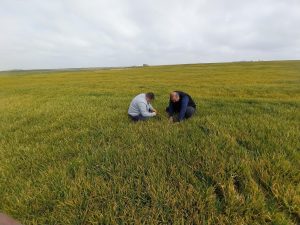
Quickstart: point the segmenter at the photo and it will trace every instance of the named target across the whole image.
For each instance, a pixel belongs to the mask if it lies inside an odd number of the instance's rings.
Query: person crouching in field
[[[151,117],[153,117],[157,115],[157,110],[154,109],[150,103],[154,100],[155,97],[153,93],[151,92],[145,94],[144,93],[137,95],[131,102],[128,110],[128,114],[132,121],[136,122],[137,121],[142,120],[146,120]]]
[[[173,122],[179,122],[185,119],[192,117],[196,110],[196,105],[191,96],[186,93],[179,91],[174,91],[170,93],[170,96],[169,105],[166,109],[167,114],[168,113],[170,121]]]

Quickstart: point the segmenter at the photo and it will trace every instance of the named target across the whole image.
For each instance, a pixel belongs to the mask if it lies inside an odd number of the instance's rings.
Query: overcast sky
[[[58,68],[108,66],[124,66],[139,65],[146,63],[151,65],[160,64],[194,63],[251,60],[300,59],[300,0],[0,0],[0,70],[17,69]]]

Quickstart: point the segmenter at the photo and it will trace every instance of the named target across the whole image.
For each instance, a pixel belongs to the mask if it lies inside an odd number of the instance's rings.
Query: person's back
[[[140,94],[134,97],[130,104],[129,108],[128,109],[128,114],[134,116],[136,116],[140,114],[139,109],[138,104],[142,102],[145,104],[146,104],[145,94],[143,93],[141,94]]]

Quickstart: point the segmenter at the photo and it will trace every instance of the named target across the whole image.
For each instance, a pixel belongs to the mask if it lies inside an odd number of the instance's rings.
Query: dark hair
[[[148,92],[147,94],[146,92],[146,97],[152,100],[156,99],[155,98],[155,97],[154,93],[150,92]]]

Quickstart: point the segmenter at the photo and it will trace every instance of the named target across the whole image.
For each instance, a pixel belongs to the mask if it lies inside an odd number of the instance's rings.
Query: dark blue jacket
[[[170,116],[173,116],[174,113],[179,113],[179,121],[183,120],[185,116],[186,110],[188,106],[192,107],[196,109],[196,105],[191,96],[186,93],[179,91],[174,91],[177,92],[179,95],[179,101],[174,103],[170,100],[169,103],[169,112]]]

